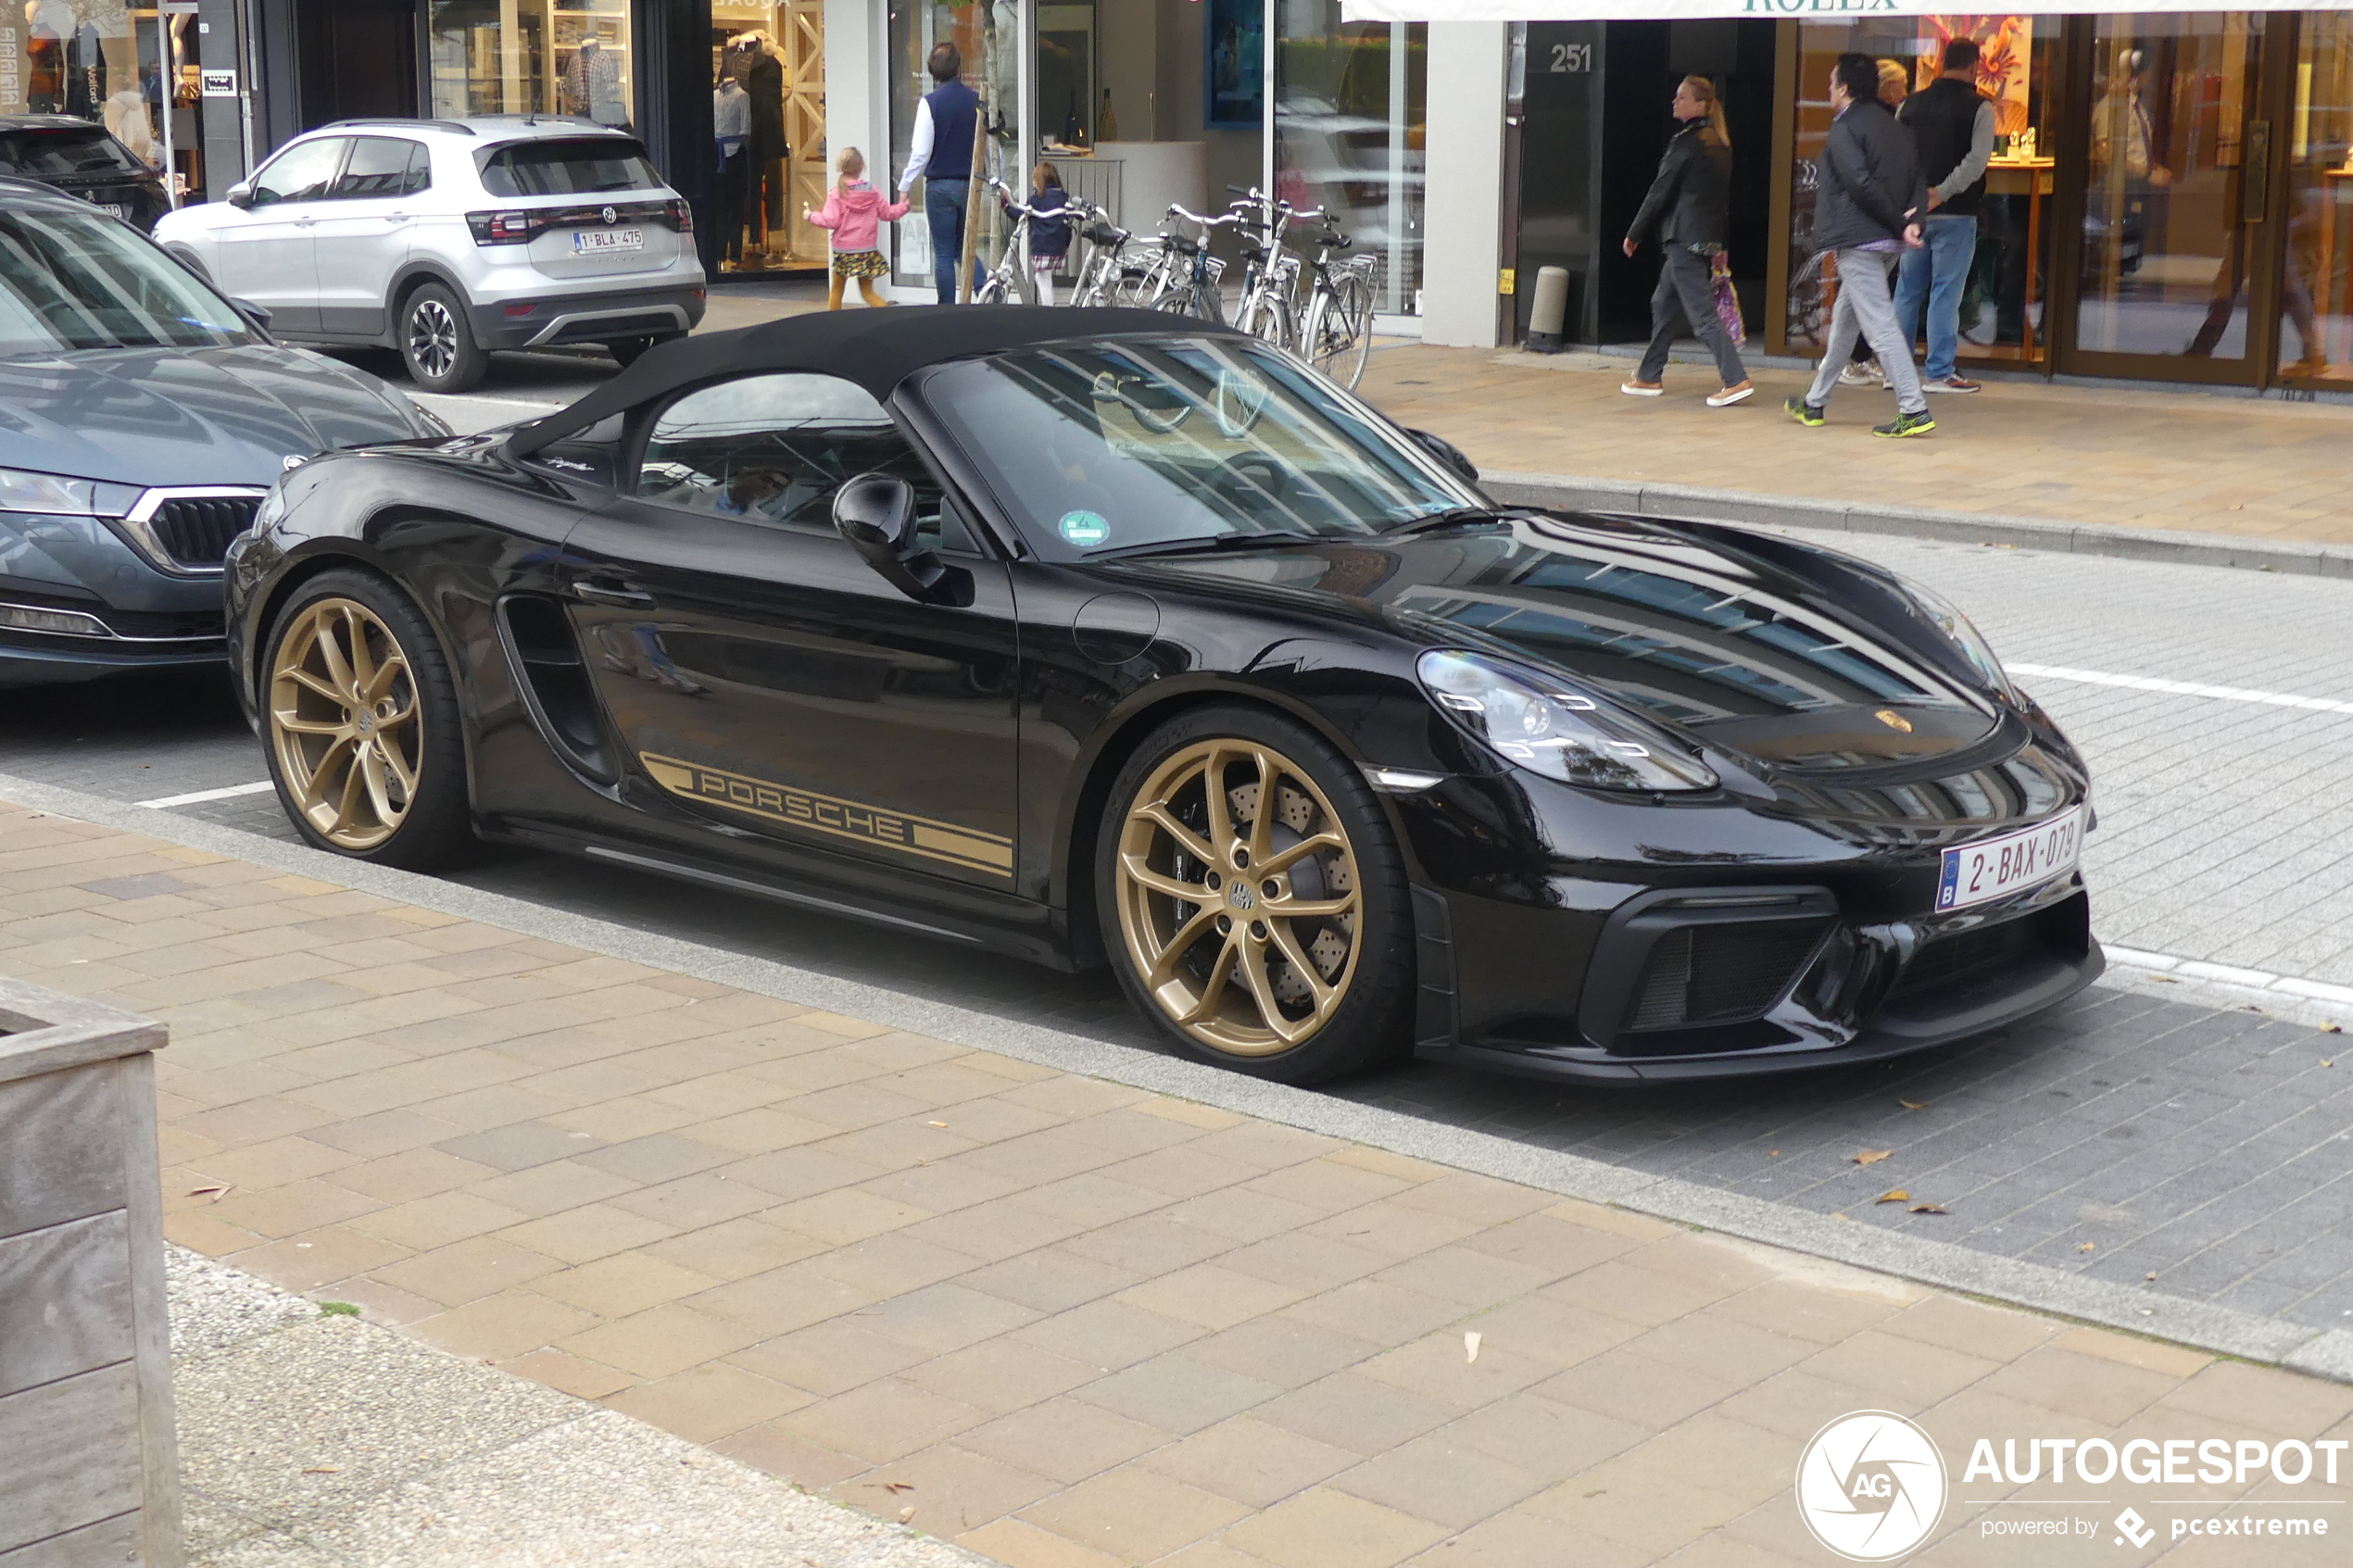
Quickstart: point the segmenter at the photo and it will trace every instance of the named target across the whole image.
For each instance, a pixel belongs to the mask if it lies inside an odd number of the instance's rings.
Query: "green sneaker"
[[[1873,428],[1873,434],[1884,438],[1898,438],[1923,435],[1935,430],[1936,424],[1932,416],[1924,410],[1911,413],[1899,413],[1896,419],[1889,423]]]
[[[1800,424],[1810,428],[1822,426],[1826,421],[1826,411],[1822,407],[1812,405],[1795,396],[1785,400],[1784,410]]]

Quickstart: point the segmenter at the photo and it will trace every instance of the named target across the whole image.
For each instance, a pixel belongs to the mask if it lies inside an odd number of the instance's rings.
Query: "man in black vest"
[[[937,169],[925,181],[925,207],[939,304],[955,304],[957,265],[962,255],[979,102],[978,94],[960,81],[962,55],[954,44],[943,42],[931,51],[926,67],[938,86],[920,101],[907,165],[899,185],[902,201],[917,179]],[[976,257],[974,265],[975,289],[980,267]]]
[[[1907,340],[1918,331],[1924,298],[1926,303],[1928,348],[1921,379],[1923,392],[1974,393],[1981,384],[1959,375],[1957,365],[1959,306],[1975,253],[1978,218],[1995,132],[1995,105],[1978,91],[1975,80],[1980,45],[1964,37],[1950,40],[1943,49],[1940,78],[1906,100],[1897,119],[1912,132],[1923,177],[1930,185],[1924,246],[1903,256],[1895,298],[1895,317]]]

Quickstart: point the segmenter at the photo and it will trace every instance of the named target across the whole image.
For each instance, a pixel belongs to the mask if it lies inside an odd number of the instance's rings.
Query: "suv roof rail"
[[[326,130],[368,127],[393,127],[429,128],[472,136],[476,133],[469,124],[457,120],[396,117],[365,117],[333,121],[316,129]]]
[[[471,117],[477,123],[492,121],[522,125],[546,124],[581,126],[619,135],[632,134],[623,127],[606,124],[586,116],[547,113],[516,113],[509,112]]]

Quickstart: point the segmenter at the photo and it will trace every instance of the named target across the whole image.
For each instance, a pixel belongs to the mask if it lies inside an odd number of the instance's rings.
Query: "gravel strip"
[[[189,1563],[195,1568],[980,1568],[986,1559],[817,1497],[645,1424],[318,1305],[231,1267],[174,1246],[167,1256]]]

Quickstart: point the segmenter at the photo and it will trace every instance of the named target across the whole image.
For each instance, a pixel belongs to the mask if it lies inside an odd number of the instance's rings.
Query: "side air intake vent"
[[[1654,946],[1626,1027],[1635,1032],[1750,1022],[1761,1016],[1786,992],[1815,950],[1830,922],[1827,919],[1746,924],[1710,924],[1680,927],[1667,934]]]

